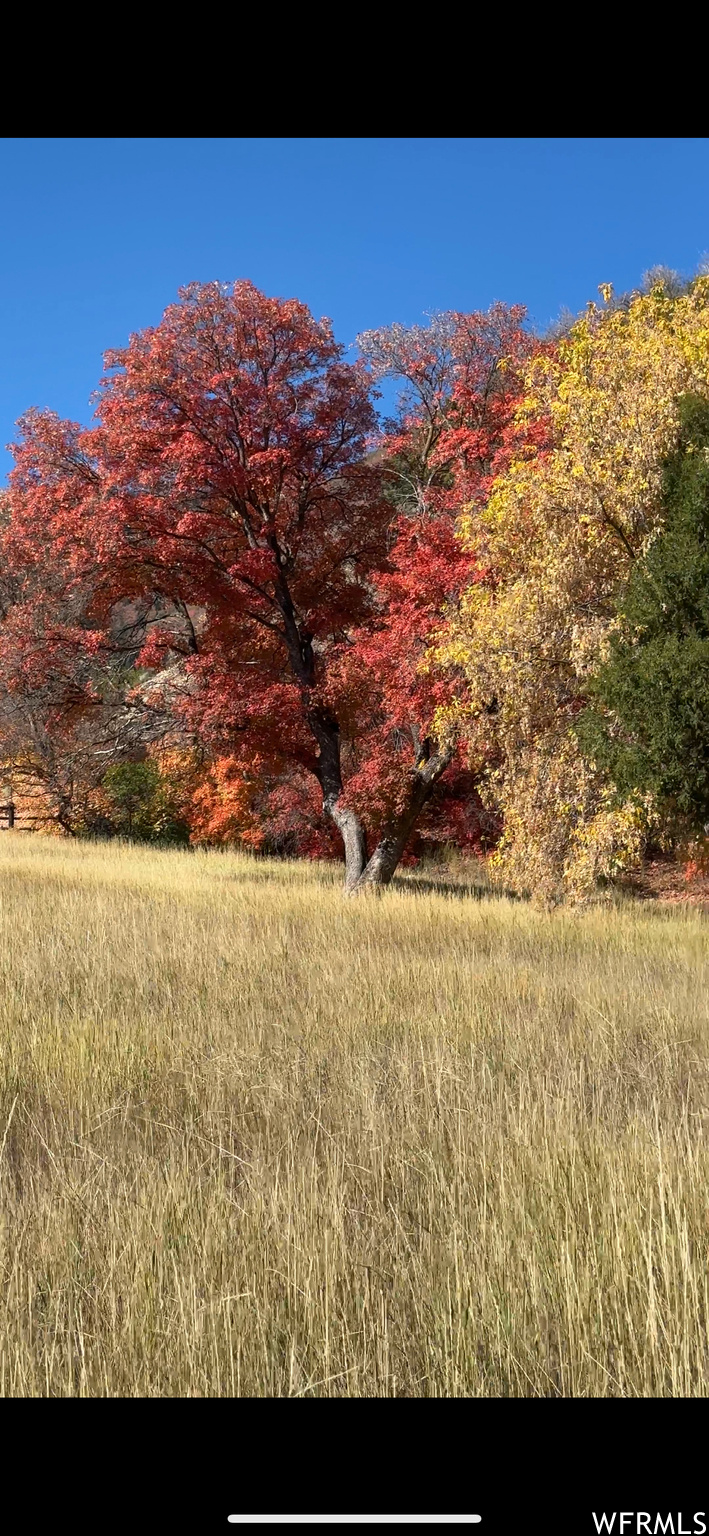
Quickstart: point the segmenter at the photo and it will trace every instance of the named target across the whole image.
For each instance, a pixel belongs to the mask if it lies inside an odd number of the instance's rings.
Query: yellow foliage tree
[[[709,277],[699,277],[679,296],[661,282],[624,304],[614,304],[610,285],[601,287],[605,307],[590,305],[552,356],[538,357],[530,364],[517,421],[521,449],[494,484],[485,509],[464,508],[459,521],[459,538],[489,564],[492,582],[471,587],[437,639],[433,662],[457,669],[465,681],[462,701],[439,716],[439,733],[466,732],[473,758],[496,762],[487,790],[503,813],[505,831],[495,862],[514,883],[544,898],[587,895],[601,876],[612,877],[637,862],[653,812],[648,800],[612,809],[611,789],[580,755],[573,727],[584,676],[596,668],[616,614],[615,600],[633,565],[662,526],[661,490],[662,462],[674,444],[678,428],[677,398],[686,391],[709,394]]]

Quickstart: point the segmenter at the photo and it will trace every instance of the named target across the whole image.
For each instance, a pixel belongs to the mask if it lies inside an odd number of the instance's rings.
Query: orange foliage
[[[225,756],[217,759],[210,765],[205,775],[193,790],[190,805],[190,842],[197,844],[222,844],[236,841],[254,849],[262,848],[265,839],[253,806],[255,787],[253,780],[233,758]],[[259,760],[255,760],[251,771],[256,779],[260,766]]]

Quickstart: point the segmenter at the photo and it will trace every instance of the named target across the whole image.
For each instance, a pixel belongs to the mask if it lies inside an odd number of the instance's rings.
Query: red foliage
[[[486,314],[436,316],[427,328],[393,326],[358,338],[377,376],[394,375],[406,382],[399,415],[379,444],[386,482],[396,505],[403,508],[392,527],[393,540],[386,569],[371,578],[378,601],[377,611],[352,638],[354,643],[341,654],[331,682],[341,714],[347,710],[342,700],[357,701],[359,712],[358,748],[348,781],[346,798],[375,826],[395,807],[406,777],[406,765],[423,750],[436,709],[450,701],[457,679],[420,665],[444,615],[472,582],[494,580],[494,576],[462,549],[455,537],[455,519],[463,505],[483,504],[513,431],[514,411],[521,395],[521,367],[538,345],[522,328],[524,309],[497,304]],[[419,825],[419,836],[435,824],[437,838],[477,847],[495,835],[463,762],[457,757],[446,771]]]
[[[461,505],[484,498],[519,395],[519,368],[534,344],[522,328],[523,310],[496,305],[486,314],[438,316],[429,327],[371,333],[360,342],[375,375],[398,374],[407,386],[400,418],[367,454],[376,426],[367,363],[346,364],[328,321],[317,322],[299,302],[269,299],[248,283],[190,285],[156,327],[133,336],[127,349],[108,354],[95,427],[87,431],[36,411],[25,416],[12,478],[10,518],[3,551],[19,585],[0,647],[28,682],[44,681],[65,708],[62,678],[79,676],[87,704],[92,697],[91,662],[116,647],[116,613],[130,602],[141,619],[134,661],[154,673],[154,698],[187,721],[216,759],[193,807],[195,836],[217,841],[232,835],[268,847],[290,837],[299,852],[328,856],[339,837],[322,813],[338,800],[357,808],[371,836],[400,805],[412,767],[426,755],[434,710],[448,699],[456,680],[420,670],[420,661],[444,611],[471,581],[490,578],[455,542],[453,520]],[[416,835],[475,845],[486,825],[470,773],[455,759],[441,776]]]

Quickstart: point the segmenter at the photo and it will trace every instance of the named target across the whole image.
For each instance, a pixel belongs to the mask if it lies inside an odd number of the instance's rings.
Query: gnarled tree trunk
[[[401,813],[386,825],[377,846],[356,882],[348,888],[351,894],[358,894],[369,889],[383,887],[389,883],[399,863],[417,819],[441,776],[452,760],[454,747],[440,749],[424,759],[410,772],[406,799]]]
[[[340,803],[343,790],[341,767],[340,734],[338,721],[324,707],[308,703],[315,681],[315,661],[311,634],[299,627],[286,579],[281,571],[278,584],[279,604],[284,620],[284,634],[292,671],[303,691],[306,719],[319,749],[314,770],[322,791],[324,811],[334,822],[343,839],[345,855],[345,887],[347,891],[353,889],[364,870],[367,860],[365,831],[356,813]],[[274,541],[274,550],[281,565],[283,557]]]
[[[343,840],[345,852],[345,889],[349,892],[355,888],[362,875],[367,863],[365,831],[356,813],[350,809],[340,805],[338,798],[327,796],[323,801],[325,811],[329,814],[340,832]]]
[[[318,743],[319,749],[316,772],[322,790],[324,811],[331,817],[343,839],[345,854],[345,888],[348,892],[354,889],[364,870],[367,862],[366,839],[364,828],[356,812],[340,803],[343,790],[340,754],[340,734],[337,722],[321,711],[313,711],[309,718],[309,723]]]

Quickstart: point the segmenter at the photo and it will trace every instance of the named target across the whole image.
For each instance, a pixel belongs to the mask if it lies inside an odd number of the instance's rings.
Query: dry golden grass
[[[0,837],[1,987],[0,1188],[2,1207],[0,1390],[4,1395],[706,1395],[708,1379],[709,1140],[706,916],[626,904],[611,910],[546,914],[484,892],[451,894],[405,879],[379,899],[346,901],[335,869],[254,860],[232,853],[182,853],[71,843],[8,833]]]

